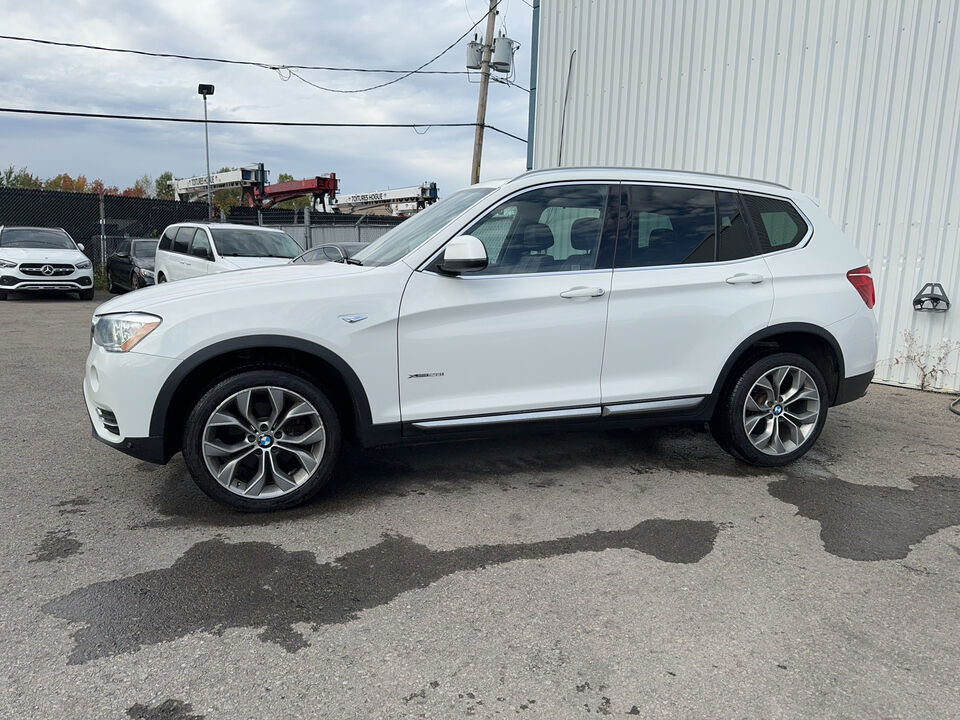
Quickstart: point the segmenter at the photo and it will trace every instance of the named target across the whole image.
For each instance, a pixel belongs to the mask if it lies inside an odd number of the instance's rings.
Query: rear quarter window
[[[158,248],[159,250],[170,251],[172,250],[173,241],[177,228],[173,227],[174,228],[167,228],[164,233],[159,243]]]
[[[793,205],[785,200],[760,196],[744,195],[744,199],[756,231],[762,252],[767,253],[779,251],[797,246],[807,234],[809,227]]]

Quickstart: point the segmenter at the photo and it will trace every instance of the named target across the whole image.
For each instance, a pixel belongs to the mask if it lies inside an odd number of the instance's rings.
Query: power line
[[[197,124],[207,122],[211,124],[251,126],[312,127],[375,128],[411,128],[415,130],[436,127],[458,128],[465,127],[476,127],[478,123],[464,122],[416,123],[345,123],[281,121],[237,120],[212,119],[207,121],[199,118],[182,118],[158,116],[124,115],[104,113],[93,113],[0,107],[0,112],[47,116],[105,119],[185,123]],[[485,123],[485,128],[525,143],[526,139]]]
[[[0,39],[61,47],[82,49],[163,58],[248,66],[271,70],[297,69],[302,70],[313,70],[339,72],[394,74],[415,74],[460,75],[469,73],[464,70],[421,70],[381,69],[314,65],[280,64],[251,61],[155,52],[49,40],[16,36],[0,35]]]
[[[456,46],[465,38],[491,13],[495,12],[496,7],[504,0],[496,0],[486,13],[465,32],[446,48],[414,70],[388,81],[363,88],[351,89],[339,89],[322,86],[304,78],[295,71],[285,68],[292,76],[309,85],[324,91],[342,94],[353,94],[366,92],[382,88],[399,82],[416,73],[421,71],[444,55]]]

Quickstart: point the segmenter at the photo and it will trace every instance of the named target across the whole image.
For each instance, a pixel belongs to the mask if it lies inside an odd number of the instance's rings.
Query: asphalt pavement
[[[189,719],[478,717],[577,718],[600,716],[667,718],[957,718],[960,694],[960,417],[948,413],[945,395],[874,385],[864,400],[832,410],[818,445],[804,459],[783,470],[762,471],[734,462],[703,432],[688,428],[549,435],[356,452],[346,456],[336,481],[308,506],[280,514],[240,515],[216,505],[194,486],[179,456],[159,467],[123,455],[93,440],[79,393],[91,313],[105,295],[92,302],[49,297],[0,301],[0,545],[0,717]]]

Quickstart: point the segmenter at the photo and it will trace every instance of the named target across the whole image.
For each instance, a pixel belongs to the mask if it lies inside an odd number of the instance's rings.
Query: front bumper
[[[134,352],[112,353],[93,343],[87,358],[83,383],[83,397],[95,437],[109,446],[143,460],[161,464],[166,462],[163,438],[150,435],[150,424],[155,402],[163,383],[179,362],[174,359]]]
[[[68,274],[47,276],[22,273],[19,268],[5,268],[0,271],[0,292],[17,292],[50,290],[79,291],[93,288],[93,277],[92,270],[78,270]]]

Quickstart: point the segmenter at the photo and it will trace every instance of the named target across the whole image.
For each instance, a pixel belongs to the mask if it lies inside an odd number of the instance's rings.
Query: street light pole
[[[207,116],[207,96],[214,94],[214,86],[209,84],[199,84],[198,89],[198,93],[203,97],[204,109],[204,119],[205,141],[207,179],[207,192],[208,220],[213,220],[212,203],[211,178],[210,168],[209,151],[208,119]]]
[[[480,167],[482,152],[483,136],[490,72],[490,68],[495,20],[497,14],[496,7],[500,0],[490,0],[487,21],[485,38],[482,50],[481,76],[476,124],[471,176],[471,184],[477,184],[480,179]]]

